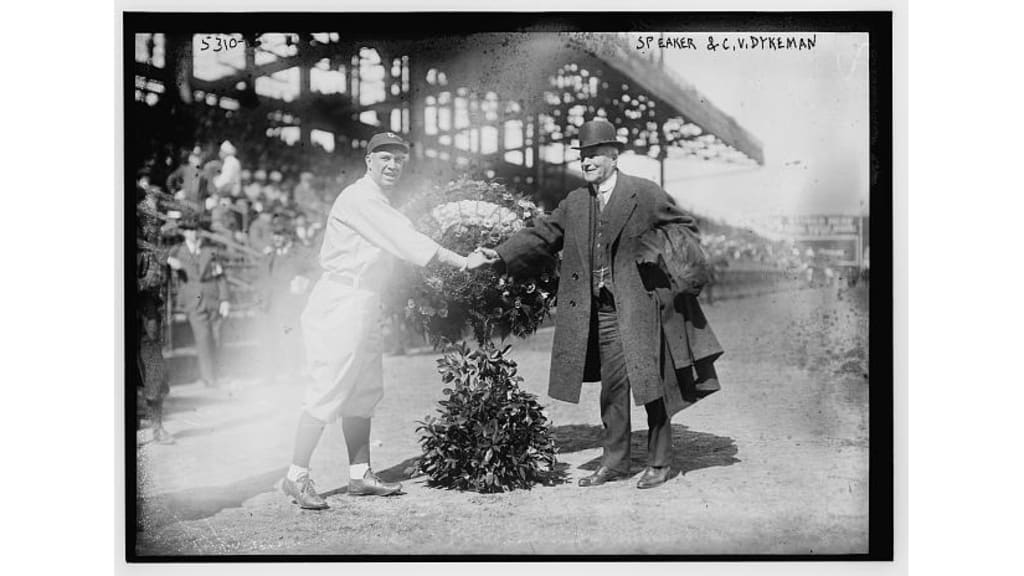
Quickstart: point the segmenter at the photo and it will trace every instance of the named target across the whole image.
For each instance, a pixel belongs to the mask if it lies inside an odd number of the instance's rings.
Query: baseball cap
[[[407,153],[409,152],[409,145],[401,136],[393,132],[382,132],[372,136],[367,146],[367,153],[371,153],[380,148],[386,146],[395,146],[400,148]]]

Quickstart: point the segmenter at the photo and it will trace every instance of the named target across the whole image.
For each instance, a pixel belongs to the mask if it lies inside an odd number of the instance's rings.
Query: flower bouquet
[[[418,427],[423,454],[418,470],[428,476],[428,485],[484,492],[509,490],[555,479],[555,449],[549,425],[535,396],[522,390],[515,362],[506,357],[509,347],[497,349],[494,338],[506,339],[510,335],[525,337],[535,332],[550,314],[557,289],[554,261],[534,278],[512,278],[487,267],[470,272],[432,265],[417,271],[406,289],[405,319],[416,330],[427,335],[435,347],[444,350],[437,367],[447,387],[436,416],[428,416]],[[531,223],[541,213],[533,203],[509,191],[500,183],[461,179],[414,197],[404,209],[419,229],[447,248],[464,255],[479,247],[494,247]],[[472,351],[461,339],[470,331],[480,348]]]

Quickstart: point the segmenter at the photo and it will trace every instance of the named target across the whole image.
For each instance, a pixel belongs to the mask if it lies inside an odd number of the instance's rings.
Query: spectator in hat
[[[222,164],[219,174],[213,180],[214,186],[221,196],[226,196],[235,197],[241,194],[241,172],[242,168],[240,162],[236,156],[237,151],[230,141],[225,140],[221,145],[219,149],[219,154]]]
[[[389,282],[394,261],[399,259],[421,266],[436,262],[463,269],[483,265],[484,257],[477,253],[468,258],[455,254],[414,229],[410,220],[392,207],[389,197],[393,195],[408,157],[409,146],[399,135],[390,132],[373,135],[368,144],[365,157],[366,174],[339,195],[331,210],[319,258],[323,273],[313,288],[300,319],[306,355],[311,377],[297,429],[291,465],[280,487],[303,509],[327,509],[327,501],[316,491],[308,466],[326,424],[340,418],[349,460],[349,480],[347,493],[351,496],[386,496],[398,493],[402,485],[379,478],[370,467],[370,428],[374,411],[383,394],[381,335],[381,297]]]
[[[177,306],[186,313],[193,333],[201,380],[209,387],[218,386],[217,359],[222,321],[230,314],[229,291],[221,255],[215,247],[205,243],[199,233],[200,228],[206,228],[207,224],[194,217],[185,217],[179,225],[185,240],[170,250],[167,262],[178,278]]]

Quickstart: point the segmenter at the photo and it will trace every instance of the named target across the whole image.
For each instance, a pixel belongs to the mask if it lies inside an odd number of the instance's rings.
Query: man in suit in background
[[[180,280],[177,296],[178,307],[186,312],[193,333],[201,378],[207,386],[214,387],[218,384],[216,357],[220,341],[220,332],[222,321],[230,312],[228,285],[220,255],[215,247],[205,244],[198,233],[200,223],[198,217],[188,216],[179,223],[185,241],[171,249],[167,259],[168,264]]]
[[[263,343],[265,349],[264,358],[265,362],[264,377],[270,382],[282,376],[286,381],[297,381],[303,365],[303,350],[299,320],[316,267],[309,250],[295,242],[292,224],[288,216],[280,215],[273,219],[271,245],[266,248],[260,277],[260,292],[265,324]]]

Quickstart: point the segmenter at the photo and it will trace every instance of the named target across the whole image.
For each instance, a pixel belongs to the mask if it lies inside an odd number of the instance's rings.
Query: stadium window
[[[498,152],[498,131],[496,127],[492,126],[483,126],[480,131],[480,152],[483,154],[492,154]]]
[[[166,40],[165,35],[161,33],[158,33],[153,35],[153,48],[151,58],[151,64],[158,68],[164,68],[165,64],[165,54]]]
[[[283,100],[288,103],[299,96],[300,90],[300,69],[296,66],[275,73],[269,76],[261,76],[256,79],[255,84],[255,91],[259,95],[271,98]]]
[[[513,149],[522,148],[524,139],[523,136],[523,122],[520,120],[509,120],[504,123],[504,149]]]
[[[368,110],[360,113],[359,118],[362,123],[372,126],[380,126],[380,121],[377,114],[376,110]]]
[[[280,128],[280,139],[290,146],[293,145],[299,141],[301,137],[301,129],[297,126],[289,126]]]
[[[327,95],[332,94],[340,94],[345,93],[347,79],[343,70],[331,70],[329,60],[325,58],[310,70],[310,87],[311,91]]]
[[[522,151],[517,150],[515,151],[510,151],[505,153],[504,157],[506,162],[512,164],[521,166],[523,164],[524,156]]]
[[[434,135],[438,133],[438,129],[437,108],[434,106],[426,106],[424,110],[424,133],[430,135]]]
[[[396,108],[391,110],[390,119],[390,130],[394,132],[402,132],[402,113],[401,109]]]
[[[318,145],[323,148],[326,152],[331,153],[335,150],[335,136],[332,132],[315,129],[310,131],[310,137],[311,143]]]
[[[455,100],[455,127],[456,129],[468,127],[470,124],[468,109],[468,102],[466,98],[462,97],[457,97]]]
[[[359,59],[359,101],[360,105],[366,106],[381,102],[386,99],[386,87],[385,83],[386,71],[379,54],[374,48],[365,47],[360,50]]]
[[[194,34],[192,38],[193,46],[192,56],[193,62],[193,76],[201,80],[212,81],[232,75],[245,68],[245,51],[238,43],[244,44],[244,40],[241,34]],[[225,46],[225,42],[234,49],[216,49],[210,48]]]
[[[544,160],[545,161],[552,164],[561,164],[564,159],[565,147],[560,143],[552,143],[541,147],[541,155]]]
[[[135,34],[135,61],[141,63],[145,63],[149,61],[149,42],[152,35],[144,33]]]

